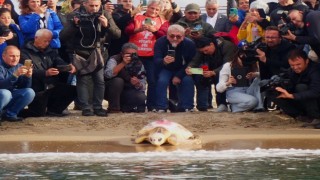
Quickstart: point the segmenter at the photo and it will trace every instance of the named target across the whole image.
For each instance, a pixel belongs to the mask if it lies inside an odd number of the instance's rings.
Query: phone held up
[[[168,50],[167,55],[173,57],[175,57],[175,50]]]
[[[230,8],[230,11],[229,16],[237,16],[238,14],[238,9],[236,8]]]

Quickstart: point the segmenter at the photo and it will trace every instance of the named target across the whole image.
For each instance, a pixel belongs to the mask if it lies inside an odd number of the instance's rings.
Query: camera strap
[[[95,44],[97,37],[97,32],[96,28],[94,24],[94,19],[90,19],[84,23],[80,27],[81,38],[80,41],[80,45],[85,48],[93,48],[93,47]],[[89,36],[92,35],[93,35],[93,37]],[[92,33],[92,31],[94,32],[96,33]],[[88,42],[85,42],[86,41]]]

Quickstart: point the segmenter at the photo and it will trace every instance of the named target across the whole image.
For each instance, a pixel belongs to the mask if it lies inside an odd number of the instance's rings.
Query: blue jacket
[[[19,76],[18,78],[12,75],[22,64],[17,64],[16,66],[12,67],[9,66],[3,62],[1,62],[0,65],[0,89],[6,89],[11,91],[14,89],[26,88],[30,88],[32,83],[32,78],[29,78],[25,76]]]
[[[185,76],[186,76],[185,69],[196,53],[196,48],[194,42],[188,38],[184,38],[184,40],[175,48],[172,47],[166,36],[163,36],[157,40],[155,45],[154,48],[154,61],[157,69],[160,70],[161,68],[165,68],[171,71],[175,71],[175,76],[181,79]],[[164,64],[163,60],[164,58],[167,54],[169,49],[173,50],[174,48],[175,52],[175,60],[174,62],[167,65]]]
[[[40,22],[39,24],[40,17],[39,15],[35,13],[30,13],[32,14],[20,15],[19,18],[19,25],[26,41],[29,41],[34,39],[35,34],[38,29],[40,29]],[[59,38],[59,34],[63,27],[63,26],[59,18],[55,12],[50,9],[47,9],[46,13],[47,13],[51,14],[48,16],[47,23],[48,21],[47,26],[46,28],[50,30],[53,34],[53,39],[51,40],[50,47],[53,48],[60,48],[61,44]]]

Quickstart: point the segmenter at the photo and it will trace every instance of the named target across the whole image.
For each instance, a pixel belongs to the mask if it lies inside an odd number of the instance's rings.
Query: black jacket
[[[198,51],[192,60],[189,64],[190,67],[199,67],[203,64],[207,64],[209,66],[209,70],[214,71],[218,75],[224,63],[228,62],[232,60],[236,53],[238,48],[232,43],[229,41],[222,39],[224,38],[219,38],[218,37],[216,45],[215,43],[216,49],[213,55],[206,55]]]
[[[36,92],[44,91],[46,89],[50,86],[54,86],[59,80],[59,76],[46,76],[46,71],[47,69],[57,67],[57,65],[67,65],[67,63],[62,59],[61,59],[56,50],[53,49],[49,47],[43,52],[38,50],[33,44],[33,41],[29,41],[24,47],[21,51],[21,56],[20,63],[23,64],[26,59],[31,59],[33,64],[32,86],[32,89]]]
[[[316,99],[320,97],[320,73],[319,68],[320,70],[319,64],[317,64],[309,60],[309,62],[308,66],[306,70],[299,74],[296,73],[292,71],[289,74],[290,79],[293,85],[301,84],[305,84],[308,86],[308,90],[306,91],[301,92],[297,93],[294,92],[293,95],[295,100],[296,100]]]
[[[272,49],[268,47],[265,53],[266,55],[266,63],[259,61],[260,73],[261,79],[270,79],[273,75],[277,75],[286,70],[289,68],[289,65],[287,56],[288,52],[296,47],[291,43],[290,42],[285,40],[281,40],[281,43],[276,47],[272,48]]]

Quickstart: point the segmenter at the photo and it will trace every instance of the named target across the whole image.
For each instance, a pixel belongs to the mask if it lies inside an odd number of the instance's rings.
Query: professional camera
[[[126,69],[129,74],[131,77],[135,76],[139,78],[141,77],[138,77],[140,70],[141,72],[142,63],[139,59],[138,55],[136,53],[132,53],[131,56],[131,61],[127,66],[126,64]]]
[[[282,13],[281,16],[281,21],[280,19],[278,28],[281,35],[287,35],[289,30],[294,34],[296,34],[295,31],[297,30],[293,23],[292,24],[290,17],[286,14],[288,13]]]
[[[290,79],[286,78],[285,76],[286,74],[284,73],[280,73],[282,74],[272,76],[271,78],[266,80],[262,80],[259,84],[259,85],[261,88],[261,92],[266,92],[266,96],[271,96],[275,97],[279,95],[281,94],[276,90],[275,89],[276,87],[280,87],[285,89],[288,90],[292,87],[292,83],[291,83]]]
[[[11,31],[10,31],[9,27],[5,26],[1,24],[0,25],[0,35],[1,37],[5,37],[8,36]]]
[[[242,42],[240,49],[240,51],[244,53],[248,58],[252,57],[256,57],[258,55],[256,51],[256,49],[259,49],[263,51],[266,51],[267,47],[267,45],[266,44],[262,42],[262,38],[261,37],[255,40],[256,41],[250,42],[250,43],[246,41]]]

